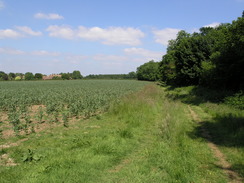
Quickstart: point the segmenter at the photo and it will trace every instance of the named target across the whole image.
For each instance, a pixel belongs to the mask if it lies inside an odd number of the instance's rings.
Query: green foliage
[[[158,66],[158,62],[154,62],[153,60],[151,61],[150,61],[142,65],[137,68],[137,72],[136,72],[138,80],[152,81],[156,81],[158,79],[159,71]]]
[[[36,153],[34,153],[36,152],[30,149],[28,149],[28,152],[23,155],[22,160],[23,162],[27,162],[40,161],[43,156]]]
[[[62,78],[63,77],[55,76],[51,79],[54,80],[62,80]]]
[[[72,79],[82,79],[83,77],[80,72],[81,71],[76,70],[74,71],[73,71],[72,75]]]
[[[18,77],[19,76],[22,80],[24,76],[24,74],[22,73],[16,73],[16,77]]]
[[[69,121],[68,117],[69,113],[67,111],[63,111],[62,114],[63,126],[65,127],[69,127]]]
[[[243,53],[244,47],[244,18],[238,18],[237,20],[232,22],[232,24],[226,27],[224,40],[225,39],[223,46],[220,48],[220,52],[219,57],[215,58],[216,70],[216,77],[215,81],[218,86],[218,87],[234,89],[238,90],[239,89],[243,89],[244,87],[244,74],[243,70],[244,66],[244,51]]]
[[[33,73],[29,72],[26,72],[24,76],[25,76],[25,80],[33,80],[34,78],[34,77]]]
[[[5,72],[1,71],[0,72],[0,82],[2,80],[6,80],[4,81],[8,80],[8,76]]]
[[[8,74],[9,80],[14,80],[16,76],[16,74],[11,72]]]
[[[244,110],[244,95],[243,91],[241,91],[237,93],[232,96],[227,97],[224,99],[224,103],[229,104],[227,105],[231,105],[237,108]]]
[[[43,75],[40,73],[36,73],[34,77],[35,79],[40,80],[42,79]]]
[[[15,79],[15,81],[20,81],[21,79],[21,77],[20,76],[16,76]]]
[[[136,73],[134,72],[129,72],[126,79],[136,79],[137,77]]]
[[[231,23],[233,24],[222,24],[216,28],[206,27],[200,28],[200,33],[189,34],[184,31],[179,32],[175,40],[170,40],[166,55],[164,55],[162,61],[159,63],[160,79],[166,83],[180,86],[185,85],[199,85],[215,88],[238,90],[243,89],[244,85],[244,73],[242,68],[244,68],[244,37],[243,39],[244,31],[244,18],[242,17]]]
[[[89,75],[83,78],[88,79],[137,79],[136,73],[135,72],[131,72],[127,74],[105,74],[93,75]]]
[[[175,61],[176,60],[175,56],[175,52],[173,51],[168,51],[167,54],[164,55],[162,60],[163,61],[159,62],[159,71],[161,79],[161,80],[167,84],[172,84],[174,83],[176,78]]]
[[[65,80],[69,80],[71,78],[70,75],[71,74],[66,73],[62,73],[61,76],[62,79]]]

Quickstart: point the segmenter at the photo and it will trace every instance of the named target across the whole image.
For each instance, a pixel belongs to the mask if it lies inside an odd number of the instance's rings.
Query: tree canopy
[[[136,72],[138,80],[155,81],[158,79],[158,73],[159,75],[158,66],[158,62],[154,62],[153,60],[151,61],[150,61],[142,65],[137,68],[137,72]]]
[[[34,78],[34,76],[32,72],[26,72],[25,75],[25,80],[33,80]]]
[[[80,72],[81,71],[76,70],[74,71],[73,71],[72,75],[72,79],[82,79],[83,77]]]
[[[190,34],[184,31],[179,32],[175,40],[170,40],[168,45],[167,52],[163,57],[161,62],[159,64],[160,79],[167,84],[172,84],[180,86],[185,85],[202,85],[210,87],[222,88],[238,90],[239,89],[243,89],[244,85],[244,74],[243,70],[244,66],[244,18],[241,17],[229,24],[222,24],[219,26],[214,28],[208,27],[201,27],[199,33]]]

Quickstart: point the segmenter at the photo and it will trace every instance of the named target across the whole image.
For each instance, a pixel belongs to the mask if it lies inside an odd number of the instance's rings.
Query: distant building
[[[57,74],[52,74],[48,76],[43,76],[42,79],[45,80],[50,80],[54,78],[54,77],[58,77],[61,78],[61,75]]]

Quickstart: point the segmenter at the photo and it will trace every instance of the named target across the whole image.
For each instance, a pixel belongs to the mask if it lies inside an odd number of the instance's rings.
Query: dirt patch
[[[226,158],[222,152],[221,152],[217,146],[217,145],[212,142],[212,138],[207,129],[202,127],[201,130],[201,136],[205,138],[208,142],[208,145],[209,147],[212,151],[214,155],[218,160],[217,164],[225,173],[229,178],[231,183],[241,183],[244,181],[236,172],[231,169],[231,164],[228,162],[227,162]],[[201,119],[199,117],[192,109],[189,105],[188,106],[190,113],[191,116],[193,120],[200,124],[201,123]]]
[[[15,163],[13,159],[8,156],[8,154],[4,154],[0,156],[0,166],[14,166],[19,165]]]
[[[29,110],[33,112],[34,113],[38,112],[41,107],[43,111],[47,108],[46,107],[45,105],[31,105],[33,106],[29,107]]]
[[[0,145],[0,149],[4,149],[9,148],[15,146],[17,146],[21,143],[28,140],[28,138],[23,138],[25,139],[22,139],[16,142],[12,143],[11,143]]]

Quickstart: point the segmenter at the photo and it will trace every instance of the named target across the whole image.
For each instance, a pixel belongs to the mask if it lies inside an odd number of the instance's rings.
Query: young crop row
[[[25,132],[25,134],[33,133],[38,126],[39,125],[47,122],[52,123],[61,123],[67,128],[70,118],[82,118],[80,117],[88,118],[96,113],[101,112],[107,109],[111,101],[119,100],[120,97],[131,92],[138,90],[144,86],[145,86],[146,82],[118,80],[81,80],[77,81],[41,81],[37,82],[33,81],[25,82],[0,82],[0,122],[11,124],[12,128],[17,136],[21,132]],[[1,127],[5,125],[0,125],[1,131],[3,131]]]

